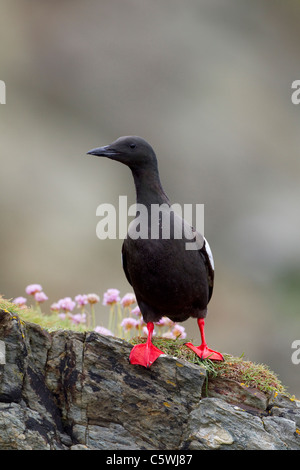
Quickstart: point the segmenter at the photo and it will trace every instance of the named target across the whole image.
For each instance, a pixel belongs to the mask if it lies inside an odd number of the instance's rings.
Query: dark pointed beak
[[[109,157],[107,158],[112,158],[115,156],[119,155],[119,152],[118,152],[114,149],[108,145],[107,146],[99,147],[100,148],[95,148],[87,152],[87,154],[91,155]]]

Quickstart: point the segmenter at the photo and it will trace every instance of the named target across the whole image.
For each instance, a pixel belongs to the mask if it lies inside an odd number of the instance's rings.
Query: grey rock
[[[281,417],[274,417],[271,416],[263,418],[264,427],[266,431],[270,434],[278,437],[279,440],[281,440],[285,447],[294,450],[300,450],[300,437],[297,439],[296,425],[295,421]]]
[[[246,410],[257,410],[265,411],[269,401],[269,397],[264,393],[254,388],[252,388],[233,380],[220,377],[222,378],[214,378],[210,379],[207,389],[206,396],[211,397],[221,398],[227,402],[238,406]]]
[[[204,368],[169,356],[160,356],[150,369],[129,364],[128,358],[132,346],[121,339],[103,336],[93,332],[81,333],[64,330],[49,332],[34,324],[21,322],[20,318],[5,311],[0,311],[0,340],[5,342],[5,364],[0,364],[0,449],[35,450],[99,450],[218,449],[300,449],[299,414],[299,403],[281,395],[268,396],[254,389],[248,390],[240,384],[220,379],[207,387],[206,372]]]
[[[187,448],[201,450],[229,449],[236,450],[277,450],[286,449],[287,445],[279,438],[278,433],[270,432],[265,428],[262,420],[259,416],[255,416],[243,410],[237,406],[234,406],[219,398],[204,398],[196,409],[190,414],[189,431],[189,435],[185,438],[188,444]],[[283,426],[287,426],[284,421]]]

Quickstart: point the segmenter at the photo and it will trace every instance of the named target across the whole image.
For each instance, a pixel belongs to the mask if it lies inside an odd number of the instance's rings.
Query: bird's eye
[[[131,143],[130,146],[131,149],[133,149],[137,146],[136,145],[135,143]]]

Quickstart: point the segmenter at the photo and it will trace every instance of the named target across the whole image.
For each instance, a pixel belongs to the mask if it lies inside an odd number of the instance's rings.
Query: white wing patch
[[[211,249],[209,244],[205,237],[204,236],[205,244],[205,248],[209,258],[211,264],[214,271],[214,261]]]

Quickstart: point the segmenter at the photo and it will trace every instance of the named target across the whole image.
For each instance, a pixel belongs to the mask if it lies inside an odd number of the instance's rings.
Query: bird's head
[[[133,169],[140,167],[156,166],[157,163],[155,153],[151,146],[142,138],[137,136],[122,136],[112,143],[108,145],[90,150],[87,154],[106,157],[124,164]]]

